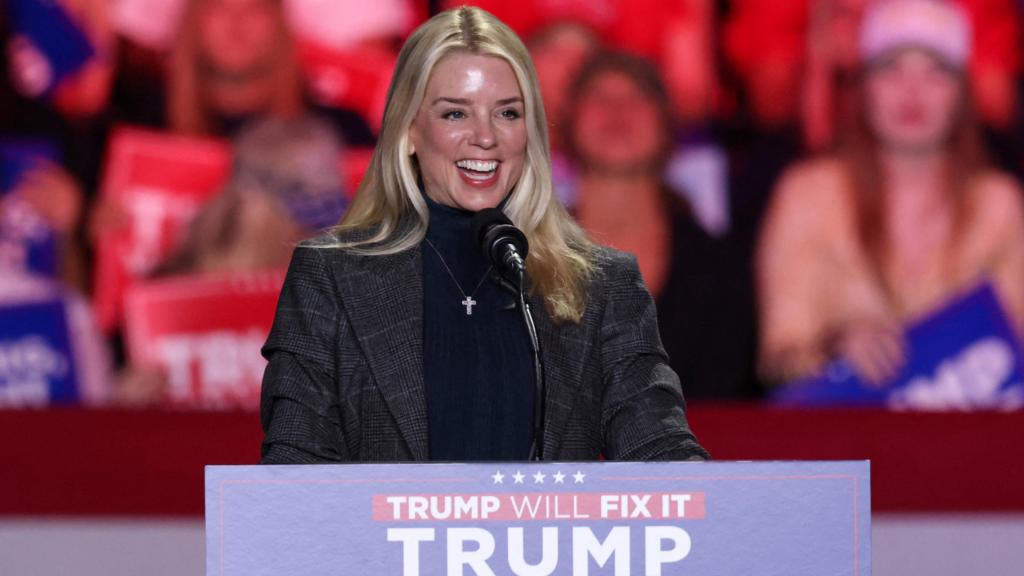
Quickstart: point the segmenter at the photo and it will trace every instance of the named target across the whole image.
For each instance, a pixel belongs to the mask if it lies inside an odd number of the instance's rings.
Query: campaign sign
[[[9,0],[11,27],[11,38],[7,50],[12,70],[12,77],[24,94],[31,97],[48,96],[63,79],[76,73],[94,56],[95,51],[84,31],[74,21],[60,3],[52,0]]]
[[[69,330],[65,303],[58,295],[50,299],[24,303],[0,305],[0,408],[70,404],[77,403],[78,395],[74,357]]]
[[[134,363],[162,368],[167,377],[167,403],[177,407],[222,409],[237,408],[258,409],[261,380],[266,363],[259,352],[271,328],[278,298],[284,278],[284,270],[176,278],[142,282],[131,287],[126,296],[126,336],[129,355]]]
[[[749,462],[398,464],[357,464],[297,466],[206,466],[206,528],[207,576],[266,575],[316,576],[341,574],[436,575],[633,575],[692,574],[781,576],[870,575],[870,501],[869,462]]]
[[[51,141],[44,139],[1,139],[0,144],[0,196],[3,200],[3,210],[0,214],[0,267],[54,279],[58,273],[59,264],[57,236],[47,220],[28,202],[14,191],[27,173],[46,162],[58,162],[59,156],[56,145]]]
[[[108,331],[120,325],[124,290],[133,282],[147,275],[174,249],[194,216],[227,179],[231,161],[229,144],[223,141],[171,135],[123,127],[116,130],[111,137],[102,188],[103,201],[124,215],[124,227],[110,230],[100,239],[97,251],[95,306],[98,322]]]
[[[1024,407],[1024,360],[1019,342],[1010,326],[990,284],[986,283],[956,300],[935,314],[909,327],[905,334],[907,359],[899,374],[890,381],[875,387],[860,378],[846,361],[835,361],[827,366],[822,376],[793,383],[778,390],[774,398],[778,404],[800,406],[849,405],[885,406],[895,409],[945,410],[986,409],[1014,410]]]

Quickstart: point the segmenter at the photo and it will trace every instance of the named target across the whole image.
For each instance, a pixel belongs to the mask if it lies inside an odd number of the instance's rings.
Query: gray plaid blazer
[[[261,451],[263,463],[305,463],[359,461],[428,461],[428,430],[423,372],[421,259],[419,248],[385,256],[361,256],[339,249],[318,247],[333,238],[322,236],[296,248],[281,293],[272,330],[262,352],[269,362],[262,383],[261,420],[265,435]],[[658,334],[655,307],[632,256],[604,248],[599,259],[599,272],[589,288],[587,309],[579,324],[553,325],[540,299],[531,298],[545,365],[546,389],[546,423],[543,435],[543,455],[550,460],[595,460],[600,456],[619,460],[704,459],[708,457],[688,427],[680,381],[670,368]]]

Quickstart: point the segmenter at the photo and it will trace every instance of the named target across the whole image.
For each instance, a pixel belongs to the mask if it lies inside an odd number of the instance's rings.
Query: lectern
[[[298,466],[209,466],[206,470],[207,576],[386,574],[390,575],[652,575],[866,576],[870,574],[870,489],[868,461],[845,462],[511,463],[449,464],[361,464]]]

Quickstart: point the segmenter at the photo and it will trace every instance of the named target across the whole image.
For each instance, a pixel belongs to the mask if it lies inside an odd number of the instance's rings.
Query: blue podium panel
[[[207,576],[382,574],[393,575],[698,575],[821,576],[870,575],[870,497],[869,462],[818,462],[371,464],[300,466],[207,466],[206,471]]]

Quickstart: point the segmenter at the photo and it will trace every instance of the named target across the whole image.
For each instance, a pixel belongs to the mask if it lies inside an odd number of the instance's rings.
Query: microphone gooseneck
[[[545,392],[544,373],[540,344],[530,306],[526,296],[526,274],[525,261],[529,248],[525,234],[515,226],[503,212],[496,208],[487,208],[475,214],[472,221],[473,235],[483,252],[495,270],[498,283],[516,297],[523,321],[528,333],[532,351],[535,379],[534,410],[533,426],[534,430],[533,439],[528,460],[541,460],[544,423]]]

